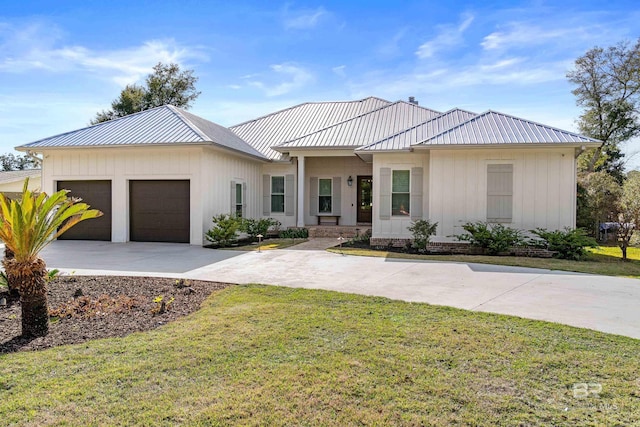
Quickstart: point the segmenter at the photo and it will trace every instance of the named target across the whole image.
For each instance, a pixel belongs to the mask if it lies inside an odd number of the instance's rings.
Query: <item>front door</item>
[[[372,176],[357,176],[357,204],[358,208],[357,215],[357,223],[372,223]]]

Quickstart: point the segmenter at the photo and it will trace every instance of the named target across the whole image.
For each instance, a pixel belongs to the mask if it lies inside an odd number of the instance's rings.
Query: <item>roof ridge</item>
[[[332,124],[316,130],[307,134],[298,137],[282,142],[274,147],[281,147],[295,141],[323,131],[327,130],[331,128],[348,122],[362,117],[369,114],[373,113],[392,106],[398,104],[399,100],[386,105],[382,106],[375,109],[349,118]]]
[[[574,132],[564,130],[553,126],[545,125],[541,123],[522,118],[512,115],[489,109],[457,125],[443,131],[415,144],[416,145],[424,144],[428,141],[435,139],[447,133],[452,132],[469,124],[472,122],[480,120],[491,115],[498,115],[510,118],[516,120],[539,126],[580,138],[584,138],[592,141],[593,142],[603,142]]]
[[[341,103],[366,102],[364,101],[371,99],[375,99],[386,102],[391,102],[380,98],[373,96],[368,97],[356,100],[330,101],[311,101],[305,102],[289,107],[270,113],[261,116],[253,119],[251,119],[228,127],[232,130],[236,128],[271,116],[300,107],[305,105],[318,104]]]
[[[209,141],[213,142],[210,136],[209,136],[201,129],[188,118],[183,113],[189,114],[198,117],[203,120],[213,123],[208,120],[186,111],[178,108],[172,105],[167,105],[174,115],[186,125],[198,136],[205,142]]]
[[[46,140],[63,136],[71,134],[82,130],[99,127],[119,121],[126,118],[141,114],[145,112],[154,110],[159,109],[165,108],[169,105],[162,105],[164,106],[155,107],[150,109],[144,110],[137,112],[124,116],[118,117],[105,121],[94,124],[70,131],[65,132],[47,137],[34,141],[28,143],[29,145],[37,143]],[[27,145],[26,143],[22,145]]]
[[[452,113],[455,111],[461,111],[470,114],[479,115],[476,113],[456,107],[441,113],[437,116],[415,125],[409,128],[400,131],[394,134],[384,138],[378,141],[368,144],[357,149],[358,150],[363,150],[373,146],[384,142],[388,140],[396,137],[404,133],[408,132],[417,128],[420,126],[424,126],[430,122],[440,119],[444,116]]]

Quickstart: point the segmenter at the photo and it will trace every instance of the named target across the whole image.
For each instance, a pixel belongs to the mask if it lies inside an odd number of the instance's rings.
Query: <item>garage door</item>
[[[130,182],[130,241],[190,243],[190,184],[188,180],[139,180]]]
[[[107,180],[98,180],[94,181],[57,181],[57,190],[65,189],[70,190],[69,196],[79,197],[92,208],[98,209],[103,212],[103,216],[93,219],[82,221],[64,233],[59,239],[74,240],[94,240],[111,241],[112,237],[111,231],[112,227],[112,190],[111,181]]]

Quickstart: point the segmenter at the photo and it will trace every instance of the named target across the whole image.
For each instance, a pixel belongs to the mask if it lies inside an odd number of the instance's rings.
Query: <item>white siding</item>
[[[340,225],[357,225],[357,175],[366,176],[372,175],[372,165],[366,163],[356,156],[351,156],[347,157],[305,157],[305,178],[307,187],[310,185],[308,180],[312,177],[323,178],[331,178],[340,177]],[[310,197],[311,191],[307,188],[304,204],[305,208],[305,224],[309,225],[313,225],[317,224],[317,217],[309,215]],[[350,175],[353,180],[353,184],[349,188],[347,181]],[[334,195],[337,189],[334,189]]]
[[[373,202],[373,226],[372,237],[381,238],[408,238],[412,236],[407,229],[411,224],[411,220],[409,216],[398,217],[391,216],[391,218],[386,220],[380,220],[380,194],[378,190],[380,181],[380,168],[389,168],[392,170],[410,170],[413,168],[423,168],[423,201],[422,206],[423,218],[429,218],[429,197],[428,193],[429,185],[429,154],[426,152],[418,153],[386,154],[375,154],[373,158],[373,191],[374,195]]]
[[[125,242],[129,240],[129,181],[151,179],[190,179],[190,216],[191,229],[190,244],[201,245],[204,241],[204,233],[211,225],[211,216],[220,213],[229,213],[230,185],[231,180],[247,184],[247,211],[249,216],[259,217],[259,206],[258,199],[261,189],[259,178],[261,163],[236,156],[232,156],[223,151],[202,147],[181,147],[139,147],[60,149],[43,152],[43,190],[49,193],[55,190],[57,180],[111,180],[113,193],[112,202],[112,241],[117,242]]]
[[[272,176],[284,176],[286,182],[286,175],[291,174],[297,177],[296,167],[294,164],[284,163],[263,164],[261,174],[264,174]],[[281,228],[283,229],[296,226],[296,212],[292,215],[287,216],[284,211],[280,213],[272,213],[268,216],[281,222]],[[262,194],[270,195],[270,188],[266,188],[261,188]],[[295,203],[297,199],[296,189],[294,190],[294,210],[297,210],[297,203]],[[259,216],[262,216],[262,198],[260,204]],[[296,181],[294,178],[294,185]],[[262,187],[262,181],[260,185]]]
[[[429,203],[431,220],[439,223],[435,241],[452,241],[451,234],[463,234],[462,225],[467,222],[486,221],[487,207],[487,164],[513,164],[513,221],[507,225],[511,227],[526,230],[541,227],[552,230],[575,226],[575,163],[572,148],[551,148],[546,150],[520,149],[488,150],[484,149],[468,150],[432,150],[430,157],[430,190]]]

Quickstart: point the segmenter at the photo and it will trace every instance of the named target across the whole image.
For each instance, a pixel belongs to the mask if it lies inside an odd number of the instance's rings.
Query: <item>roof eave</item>
[[[549,142],[544,142],[540,143],[504,143],[482,144],[424,144],[414,145],[410,148],[417,150],[449,149],[476,148],[578,148],[582,147],[589,148],[596,148],[601,146],[602,142],[573,142],[569,143]]]

